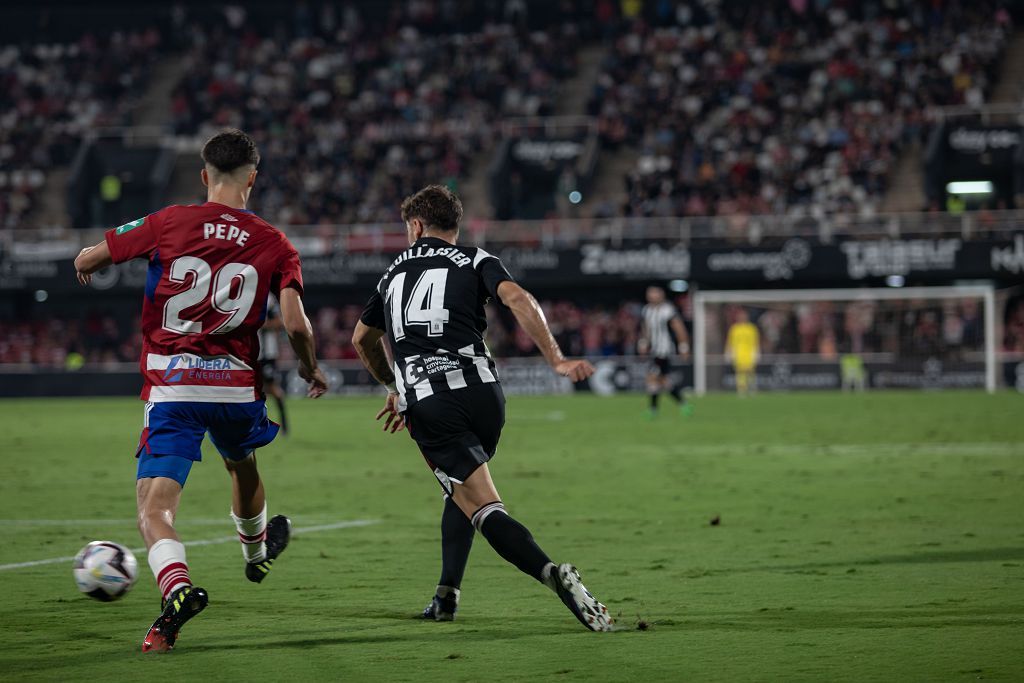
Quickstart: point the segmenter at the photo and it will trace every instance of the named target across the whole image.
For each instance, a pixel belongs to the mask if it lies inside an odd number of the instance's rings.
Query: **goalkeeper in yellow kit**
[[[726,341],[726,357],[732,361],[735,373],[737,391],[741,396],[745,396],[756,387],[756,367],[759,356],[760,342],[758,329],[754,323],[750,322],[748,312],[744,309],[740,308],[735,322],[729,328]]]

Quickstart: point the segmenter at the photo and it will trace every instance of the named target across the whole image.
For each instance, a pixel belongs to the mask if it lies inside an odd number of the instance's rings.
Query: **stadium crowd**
[[[824,302],[749,309],[761,335],[761,351],[765,354],[806,354],[829,361],[844,353],[889,353],[916,358],[935,356],[946,358],[983,349],[983,325],[979,303],[969,300],[894,306],[876,302]],[[77,367],[83,364],[136,363],[141,343],[139,318],[121,319],[108,312],[93,312],[79,318],[54,316],[27,322],[0,322],[0,364],[29,364],[50,368]],[[582,304],[564,299],[541,301],[552,330],[566,354],[593,357],[634,355],[641,332],[641,304],[635,301],[618,305]],[[317,307],[310,315],[316,331],[319,355],[326,360],[356,360],[350,336],[363,308],[356,304]],[[486,337],[493,354],[499,358],[537,355],[536,348],[506,310],[492,305],[487,309],[489,326]],[[1014,300],[1007,306],[1002,350],[1024,353],[1024,300]],[[736,309],[720,306],[709,315],[708,346],[710,354],[723,353],[725,333]],[[689,298],[681,295],[675,301],[689,329],[691,314]],[[282,344],[282,358],[290,358],[286,343]]]
[[[183,75],[171,96],[169,132],[200,137],[229,125],[253,132],[264,156],[260,187],[253,208],[280,225],[394,221],[401,198],[430,181],[457,186],[480,153],[494,147],[498,123],[505,118],[550,114],[556,109],[562,82],[576,73],[579,48],[603,42],[607,49],[588,106],[607,148],[627,146],[640,154],[635,167],[623,178],[629,199],[623,207],[598,203],[596,214],[639,216],[734,216],[740,233],[745,215],[873,212],[901,149],[924,136],[936,105],[983,103],[1012,27],[1010,16],[997,0],[914,3],[784,0],[759,3],[614,0],[486,3],[421,0],[407,3],[298,3],[291,7],[173,5],[154,14],[152,27],[98,32],[87,26],[75,41],[10,44],[0,50],[0,227],[22,226],[50,169],[68,164],[84,131],[97,126],[128,123],[156,62],[179,61]]]
[[[625,179],[629,197],[625,214],[646,216],[788,214],[819,216],[832,212],[872,213],[883,193],[900,149],[925,135],[934,106],[983,103],[1011,29],[1011,16],[995,2],[958,0],[943,3],[795,2],[734,3],[656,3],[648,19],[619,24],[588,107],[597,118],[605,147],[634,146],[640,151],[638,163]]]
[[[184,56],[184,76],[173,94],[173,130],[178,134],[205,136],[227,126],[240,127],[254,136],[263,156],[260,191],[254,199],[254,209],[278,224],[306,224],[398,221],[400,200],[426,184],[437,181],[456,188],[473,156],[493,144],[492,130],[500,118],[551,114],[561,80],[573,73],[581,33],[577,23],[555,13],[549,25],[529,30],[517,17],[514,3],[480,16],[472,3],[420,2],[397,5],[383,22],[367,23],[353,5],[336,15],[332,4],[324,4],[317,20],[295,18],[294,26],[265,26],[251,20],[240,6],[224,25],[195,24],[189,27],[191,43]]]
[[[75,41],[63,43],[28,42],[0,46],[0,215],[0,228],[24,228],[24,218],[36,207],[39,192],[52,168],[70,164],[83,134],[97,127],[129,124],[132,108],[141,94],[160,51],[162,34],[154,28],[133,31],[85,32]]]
[[[761,352],[765,354],[809,354],[824,360],[834,360],[844,353],[865,354],[885,353],[907,358],[954,358],[983,349],[984,331],[980,302],[973,300],[935,302],[890,302],[874,301],[852,302],[817,302],[750,308],[761,336]],[[709,318],[709,349],[713,352],[723,350],[726,331],[733,320],[734,307],[720,307]]]

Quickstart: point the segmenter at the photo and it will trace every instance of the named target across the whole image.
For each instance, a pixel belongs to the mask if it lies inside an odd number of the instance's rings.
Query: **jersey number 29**
[[[444,308],[444,303],[448,271],[445,267],[425,270],[414,284],[407,302],[402,301],[406,277],[407,273],[398,273],[388,286],[385,299],[389,308],[393,334],[396,340],[401,340],[406,336],[405,327],[419,325],[427,326],[427,336],[434,337],[441,336],[450,317],[449,309]]]
[[[209,333],[214,334],[226,334],[238,327],[246,318],[255,300],[259,274],[252,265],[239,263],[228,263],[218,270],[215,277],[209,264],[202,259],[191,256],[182,256],[172,262],[168,275],[170,282],[185,283],[190,273],[193,277],[191,287],[169,298],[164,307],[163,328],[181,334],[199,334],[203,332],[203,321],[181,318],[182,311],[204,301],[210,295],[210,304],[214,310],[228,317]],[[212,296],[210,294],[211,280],[213,284]]]

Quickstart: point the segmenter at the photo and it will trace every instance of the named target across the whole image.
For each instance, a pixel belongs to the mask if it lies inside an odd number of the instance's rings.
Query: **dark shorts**
[[[671,360],[667,357],[652,357],[648,372],[651,374],[655,374],[661,376],[668,376],[671,371]]]
[[[264,359],[259,361],[259,367],[264,383],[273,383],[277,382],[278,376],[278,372],[276,363],[276,359]]]
[[[488,383],[435,394],[414,404],[405,413],[408,429],[445,492],[451,496],[453,483],[462,483],[481,465],[487,462],[494,456],[505,420],[505,399],[499,383]]]

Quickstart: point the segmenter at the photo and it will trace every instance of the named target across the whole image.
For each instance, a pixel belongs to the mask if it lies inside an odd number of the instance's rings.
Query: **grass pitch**
[[[357,681],[1024,680],[1024,396],[950,392],[762,395],[746,400],[724,395],[701,399],[691,419],[666,410],[655,422],[644,421],[644,397],[510,398],[505,437],[491,470],[511,513],[526,524],[556,561],[576,562],[587,584],[618,618],[618,633],[585,632],[550,592],[505,564],[478,535],[455,624],[423,623],[412,618],[429,599],[438,575],[440,491],[407,435],[385,436],[372,421],[379,400],[343,399],[291,402],[294,435],[259,452],[271,513],[288,513],[300,533],[263,585],[245,582],[240,551],[234,542],[194,546],[187,551],[193,578],[211,593],[210,608],[186,627],[173,654],[143,656],[138,646],[160,603],[143,553],[139,553],[141,581],[122,601],[103,605],[77,594],[68,561],[0,570],[0,680],[350,680]],[[71,556],[88,540],[111,539],[135,547],[133,454],[143,410],[136,400],[1,401],[0,565]],[[230,538],[229,480],[211,448],[186,487],[178,526],[185,542]],[[328,528],[351,520],[373,520],[372,526]]]

